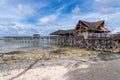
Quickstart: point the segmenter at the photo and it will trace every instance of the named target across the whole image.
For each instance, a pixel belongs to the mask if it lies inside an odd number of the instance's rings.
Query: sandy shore
[[[13,70],[0,72],[0,80],[120,80],[120,75],[119,77],[120,71],[120,59],[115,59],[117,60],[105,61],[99,61],[95,62],[87,61],[89,62],[75,61],[71,61],[63,62],[66,60],[59,60],[55,62],[59,63],[63,63],[61,64],[54,64],[53,61],[46,61],[46,64],[50,63],[48,64],[50,65],[43,65],[39,66],[40,67],[35,67],[36,64],[37,66],[39,65],[37,64],[41,62],[38,62],[37,63],[32,66],[30,64],[27,68],[15,69]]]

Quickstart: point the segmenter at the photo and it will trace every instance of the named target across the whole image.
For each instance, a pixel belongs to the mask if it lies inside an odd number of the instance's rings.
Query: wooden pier
[[[6,36],[4,37],[4,41],[9,42],[14,42],[27,43],[36,43],[34,44],[38,43],[38,42],[40,39],[41,38],[39,34],[35,34],[32,36]]]
[[[111,33],[110,35],[110,32],[105,25],[105,21],[89,22],[84,21],[80,20],[76,26],[75,29],[67,30],[59,30],[52,33],[49,35],[56,35],[56,39],[53,39],[57,42],[56,45],[70,45],[80,47],[89,48],[93,49],[94,48],[100,49],[107,48],[112,48],[116,46],[116,42],[114,40],[114,35],[113,37]]]
[[[52,42],[51,39],[52,39],[56,38],[53,36],[49,37],[51,36],[40,36],[39,34],[35,34],[32,36],[5,36],[3,40],[6,42],[10,43],[14,43],[17,44],[15,43],[20,44],[30,44],[35,46],[39,46],[44,48],[45,47],[49,47],[50,46]]]

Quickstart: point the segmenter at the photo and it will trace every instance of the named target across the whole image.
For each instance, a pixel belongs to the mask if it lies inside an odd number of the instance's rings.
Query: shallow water
[[[27,51],[34,50],[34,49],[47,51],[49,47],[49,42],[46,40],[45,39],[43,43],[43,40],[39,40],[36,44],[32,43],[27,43],[23,42],[25,43],[18,41],[13,41],[7,42],[3,40],[0,40],[0,53],[6,53],[14,51]]]

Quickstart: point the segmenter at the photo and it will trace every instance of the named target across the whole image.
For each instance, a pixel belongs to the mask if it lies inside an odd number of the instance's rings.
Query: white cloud
[[[18,10],[22,13],[23,8],[22,4],[18,4]]]
[[[120,8],[120,4],[119,6],[120,0],[95,0],[95,1],[94,5],[97,11],[102,13],[105,14],[112,13],[119,12]]]
[[[23,23],[20,21],[24,21],[28,18],[29,18],[33,17],[37,15],[36,11],[39,7],[39,9],[46,6],[47,4],[48,3],[43,4],[42,2],[40,3],[28,3],[30,2],[26,3],[22,3],[21,1],[14,1],[0,0],[0,36],[11,35],[30,35],[36,33],[37,33],[37,31],[34,25],[29,25],[23,22]],[[49,17],[51,20],[51,17],[55,17],[54,18],[56,17],[53,16]],[[52,19],[53,21],[54,19],[52,18]],[[43,21],[44,23],[44,20]]]
[[[54,15],[45,16],[47,17],[40,18],[38,25],[43,26],[53,25],[56,24],[56,21],[58,17],[58,14],[52,14]]]
[[[24,5],[20,5],[22,6],[18,6],[20,7],[22,12],[20,13],[23,15],[27,17],[31,17],[35,15],[36,13],[34,9],[32,7]]]
[[[29,35],[32,35],[39,32],[37,32],[37,31],[33,26],[33,25],[26,24],[14,23],[1,23],[0,26],[0,32],[1,36],[6,36],[10,35],[8,36],[17,35],[27,35],[25,34]]]
[[[119,5],[120,0],[95,0],[95,1],[104,6],[110,6],[115,5]]]
[[[15,8],[10,6],[6,6],[2,7],[0,6],[1,7],[0,10],[0,17],[2,20],[3,22],[5,18],[5,22],[8,18],[8,21],[14,20],[12,21],[17,20],[23,19],[22,18],[18,12]]]
[[[44,4],[40,5],[33,5],[32,7],[32,3],[25,3],[27,4],[23,3],[22,4],[19,0],[19,4],[18,1],[16,4],[16,1],[9,2],[11,1],[8,0],[0,0],[0,18],[1,18],[0,22],[3,21],[8,21],[6,22],[11,21],[16,21],[14,22],[18,21],[27,20],[25,19],[29,18],[39,15],[37,13],[37,9],[40,8],[44,7],[45,5],[46,4],[42,5]]]
[[[76,5],[74,9],[72,11],[73,14],[80,14],[80,9],[78,5]]]
[[[102,13],[106,13],[106,14],[110,13],[114,13],[119,11],[119,8],[107,7],[102,7],[99,9]]]
[[[0,22],[3,21],[19,21],[23,19],[24,18],[19,12],[17,8],[11,6],[7,6],[3,5],[5,6],[3,7],[0,6],[1,7],[0,10],[0,18],[3,20],[0,20]]]

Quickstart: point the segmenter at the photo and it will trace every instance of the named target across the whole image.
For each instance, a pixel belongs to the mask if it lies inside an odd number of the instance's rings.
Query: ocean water
[[[48,40],[44,40],[44,42],[41,38],[41,40],[37,41],[37,43],[31,43],[33,42],[29,43],[31,42],[27,43],[28,42],[13,41],[7,42],[3,40],[0,40],[0,54],[5,53],[7,53],[15,51],[28,51],[37,49],[38,50],[42,50],[47,51],[50,45],[49,44]]]

